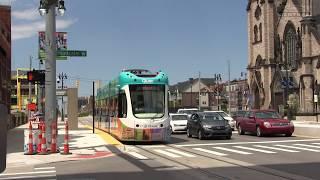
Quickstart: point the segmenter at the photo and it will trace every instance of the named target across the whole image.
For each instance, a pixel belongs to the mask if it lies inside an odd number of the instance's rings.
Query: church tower
[[[272,100],[270,89],[272,78],[276,68],[275,45],[274,41],[275,37],[276,13],[276,9],[273,0],[248,0],[247,10],[248,30],[248,45],[249,49],[248,58],[248,82],[250,90],[251,98],[251,108],[258,108],[265,109],[269,108]]]

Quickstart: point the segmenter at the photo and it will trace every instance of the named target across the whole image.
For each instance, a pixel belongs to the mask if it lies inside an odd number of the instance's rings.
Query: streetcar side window
[[[127,116],[127,100],[126,95],[124,92],[119,94],[118,103],[118,117],[121,118],[126,118]]]

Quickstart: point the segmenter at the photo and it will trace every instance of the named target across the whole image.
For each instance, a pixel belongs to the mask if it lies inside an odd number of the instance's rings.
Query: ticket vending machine
[[[6,167],[6,163],[7,145],[7,127],[8,115],[8,111],[7,107],[1,104],[0,105],[0,173],[4,171]]]

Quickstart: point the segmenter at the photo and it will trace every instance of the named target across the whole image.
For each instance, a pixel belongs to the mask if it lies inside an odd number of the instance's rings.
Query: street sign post
[[[57,51],[57,55],[59,56],[63,56],[76,57],[86,57],[87,55],[87,51],[71,50],[67,50],[63,51]]]

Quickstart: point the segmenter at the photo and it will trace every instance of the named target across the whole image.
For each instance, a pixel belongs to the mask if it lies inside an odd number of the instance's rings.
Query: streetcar
[[[166,142],[170,140],[171,133],[170,128],[170,119],[168,109],[168,77],[164,72],[151,73],[150,71],[142,69],[131,69],[127,70],[123,70],[118,77],[97,90],[95,115],[95,127],[109,133],[120,141],[157,141]]]

